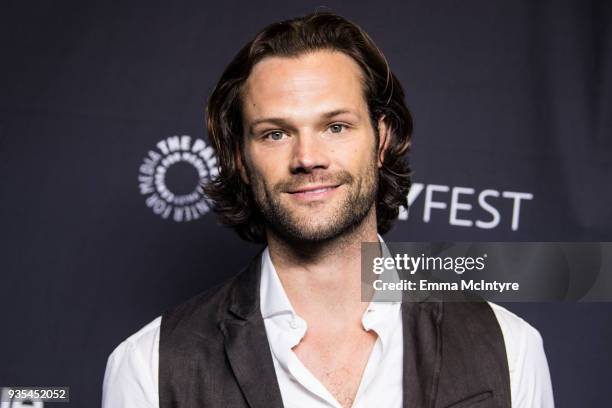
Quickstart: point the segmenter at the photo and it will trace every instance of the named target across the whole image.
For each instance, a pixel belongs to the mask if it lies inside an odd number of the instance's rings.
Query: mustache
[[[277,192],[285,192],[297,190],[307,185],[320,184],[333,185],[350,184],[354,181],[354,177],[347,171],[339,171],[334,173],[318,174],[310,173],[312,174],[297,174],[285,180],[283,180],[275,184],[274,189]]]

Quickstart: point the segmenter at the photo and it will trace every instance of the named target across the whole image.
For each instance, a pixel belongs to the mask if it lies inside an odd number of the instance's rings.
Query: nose
[[[292,150],[292,157],[290,166],[292,173],[310,173],[317,169],[325,169],[329,167],[329,157],[322,140],[318,140],[317,135],[313,133],[303,133],[294,138],[294,144]]]

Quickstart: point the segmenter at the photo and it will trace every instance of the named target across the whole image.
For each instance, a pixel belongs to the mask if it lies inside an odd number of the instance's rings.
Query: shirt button
[[[299,323],[294,319],[293,318],[290,322],[290,327],[293,329],[297,329],[299,327]]]

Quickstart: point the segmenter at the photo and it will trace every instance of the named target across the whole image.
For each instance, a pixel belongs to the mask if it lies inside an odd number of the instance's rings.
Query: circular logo
[[[149,150],[139,169],[138,181],[140,193],[146,197],[145,203],[156,214],[165,219],[170,218],[177,222],[195,221],[210,210],[210,203],[204,193],[202,186],[209,180],[218,174],[217,161],[212,148],[201,139],[193,140],[191,136],[183,135],[181,136],[172,136],[158,142],[155,150]]]

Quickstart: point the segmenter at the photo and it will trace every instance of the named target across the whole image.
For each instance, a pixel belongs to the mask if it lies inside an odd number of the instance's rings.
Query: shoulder
[[[508,355],[514,357],[515,360],[528,349],[538,349],[542,348],[543,342],[542,338],[538,330],[516,314],[501,306],[491,302],[487,302],[493,311],[496,317],[502,331]],[[509,357],[509,363],[515,363]]]
[[[492,302],[488,302],[497,319],[503,334],[510,374],[513,407],[527,407],[536,406],[545,408],[554,407],[552,387],[549,370],[542,337],[538,330],[519,316],[503,307]]]
[[[161,321],[161,315],[133,334],[117,346],[111,354],[108,361],[110,368],[118,368],[123,364],[128,362],[133,363],[137,360],[141,360],[135,366],[143,368],[150,362],[150,358],[158,348],[159,340],[159,332]]]
[[[102,404],[103,408],[130,406],[136,408],[157,407],[157,388],[158,352],[161,317],[158,317],[129,337],[117,346],[108,358],[104,378]]]
[[[153,355],[159,348],[160,339],[162,332],[172,325],[172,330],[185,326],[191,327],[189,323],[198,318],[200,324],[210,324],[214,326],[225,299],[227,298],[227,291],[234,279],[233,278],[221,284],[206,290],[171,308],[128,337],[116,347],[109,357],[109,362],[117,363],[126,358],[142,358]],[[202,315],[205,319],[199,319]]]
[[[199,338],[199,344],[214,346],[215,342],[206,341],[217,332],[216,325],[230,287],[235,277],[222,284],[205,291],[170,309],[143,327],[123,341],[113,350],[107,361],[103,385],[102,408],[128,407],[133,408],[157,408],[159,404],[159,391],[160,344],[164,344],[163,350],[171,353],[183,349]]]
[[[159,330],[161,323],[161,316],[158,317],[127,338],[117,347],[115,351],[121,350],[130,347],[141,349],[153,346],[159,339]]]
[[[159,404],[159,392],[160,340],[162,344],[175,346],[182,342],[188,342],[194,338],[187,330],[209,326],[214,328],[216,319],[212,311],[219,308],[229,283],[229,282],[206,291],[180,304],[156,318],[123,341],[113,350],[108,359],[104,376],[102,402],[102,408],[116,408],[120,407],[141,408],[157,408]],[[164,350],[174,350],[175,347],[164,347]],[[193,324],[194,320],[199,320],[198,325]]]

